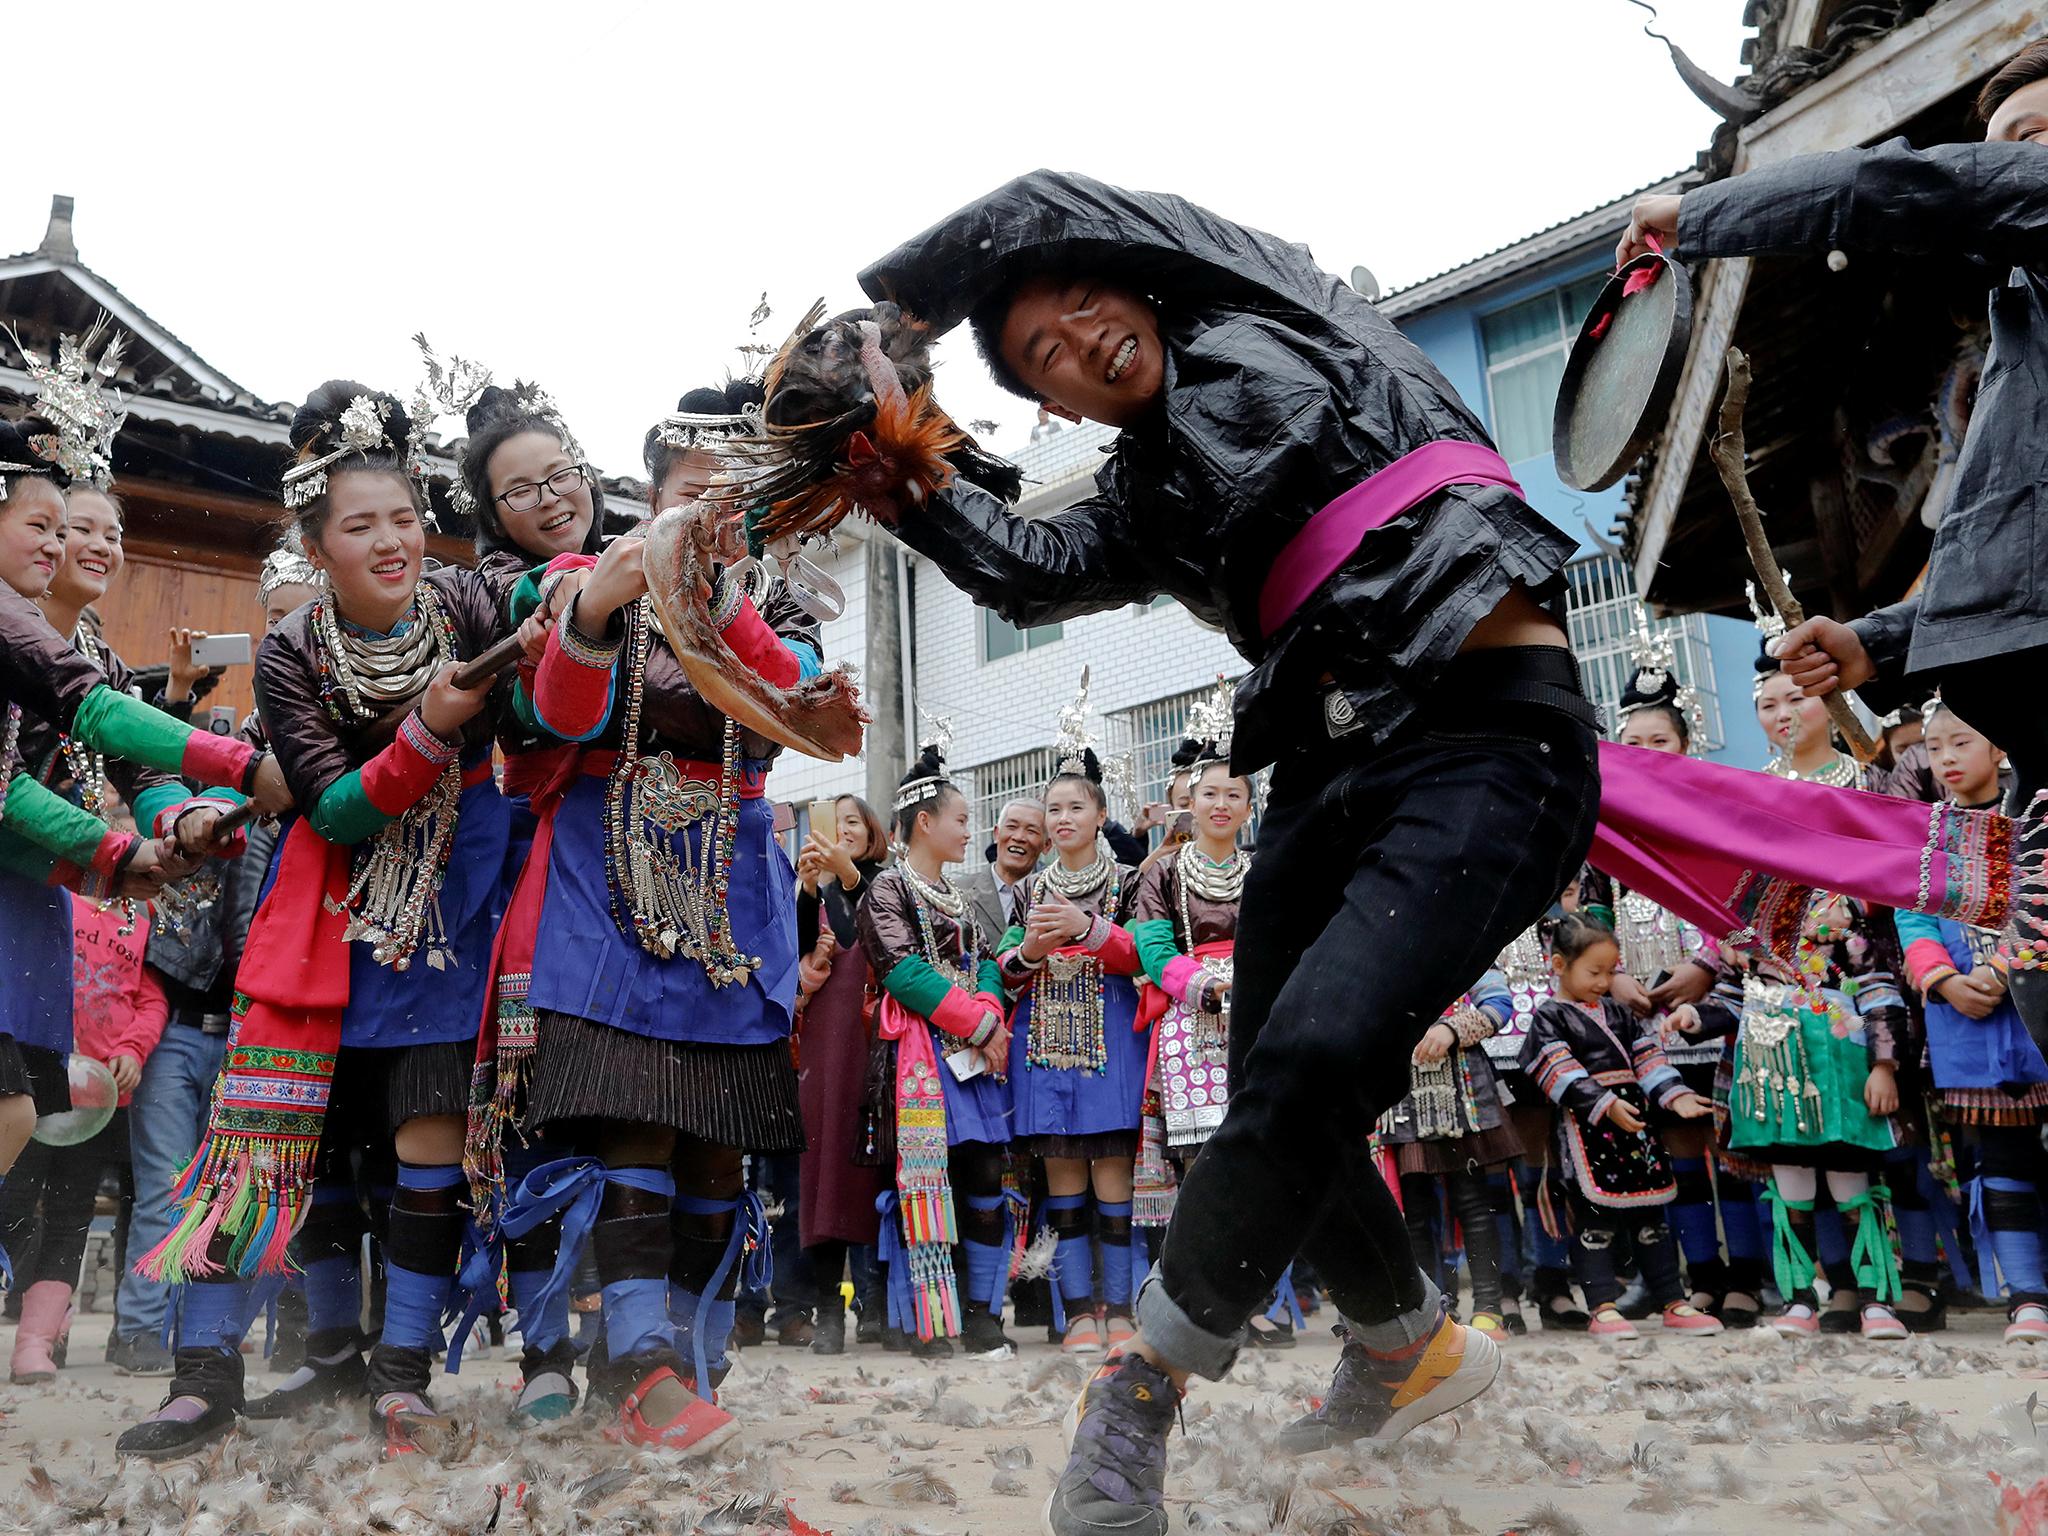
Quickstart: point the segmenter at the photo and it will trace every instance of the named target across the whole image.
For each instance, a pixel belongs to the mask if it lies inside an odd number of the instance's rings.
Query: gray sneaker
[[[157,1377],[171,1375],[173,1367],[173,1354],[154,1336],[146,1334],[123,1335],[115,1341],[109,1353],[109,1358],[118,1374],[139,1377]]]
[[[1167,1439],[1182,1396],[1168,1375],[1137,1355],[1120,1355],[1105,1363],[1084,1389],[1070,1446],[1070,1459],[1046,1507],[1043,1520],[1045,1536],[1165,1536],[1169,1522],[1162,1503]]]

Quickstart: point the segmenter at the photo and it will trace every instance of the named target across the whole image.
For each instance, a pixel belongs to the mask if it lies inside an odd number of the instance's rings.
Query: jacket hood
[[[990,293],[1036,270],[1085,268],[1124,279],[1135,287],[1180,304],[1227,302],[1235,307],[1324,318],[1334,307],[1365,306],[1365,299],[1317,267],[1307,248],[1228,221],[1177,197],[1118,188],[1078,173],[1039,170],[1018,177],[957,211],[862,271],[859,281],[870,299],[894,301],[941,333],[956,327]]]

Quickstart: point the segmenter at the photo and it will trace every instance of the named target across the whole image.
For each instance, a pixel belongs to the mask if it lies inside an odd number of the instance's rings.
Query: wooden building
[[[1755,380],[1746,426],[1752,481],[1780,562],[1808,610],[1846,618],[1905,596],[1922,571],[1986,344],[1986,277],[1960,260],[1855,253],[1712,260],[1697,267],[1693,337],[1673,411],[1629,488],[1620,530],[1642,594],[1662,611],[1742,614],[1751,570],[1734,516],[1705,449],[1724,385],[1724,354],[1731,342],[1751,356]],[[1805,154],[1905,137],[1918,146],[1981,137],[1970,103],[1983,80],[2022,44],[2048,33],[2048,15],[2022,0],[1750,0],[1744,18],[1758,33],[1744,48],[1750,74],[1732,87],[1688,79],[1725,120],[1699,167],[1709,180]]]
[[[293,405],[263,401],[217,369],[82,261],[73,237],[73,199],[57,195],[42,242],[34,251],[0,260],[0,322],[27,347],[48,357],[60,333],[83,334],[103,311],[130,337],[116,385],[125,398],[129,421],[115,444],[115,488],[126,508],[126,567],[101,605],[108,641],[138,670],[163,664],[170,627],[184,624],[216,633],[261,632],[257,575],[287,516],[277,496]],[[469,563],[473,529],[455,514],[447,496],[453,464],[445,444],[433,459],[439,472],[432,489],[439,527],[429,538],[429,554],[448,563]],[[634,481],[605,481],[605,516],[613,528],[629,527],[645,510]],[[0,391],[15,401],[31,387],[14,339],[0,332]],[[207,702],[250,709],[249,668],[230,668]]]

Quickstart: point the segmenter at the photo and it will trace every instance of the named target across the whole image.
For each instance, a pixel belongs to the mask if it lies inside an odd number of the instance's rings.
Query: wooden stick
[[[1730,347],[1726,355],[1728,383],[1720,408],[1718,432],[1709,447],[1710,454],[1738,518],[1750,559],[1767,597],[1788,630],[1806,622],[1806,614],[1789,587],[1762,525],[1762,515],[1748,483],[1743,418],[1752,379],[1748,358],[1738,348]],[[1878,750],[1849,706],[1845,695],[1839,688],[1824,699],[1829,716],[1861,763],[1868,764],[1875,759]]]
[[[524,654],[519,637],[513,633],[457,668],[452,680],[458,688],[469,690],[515,666]],[[366,728],[365,739],[380,746],[395,738],[398,727],[414,706],[416,699],[394,707]],[[246,801],[221,815],[214,825],[213,834],[216,838],[227,836],[256,820],[259,814],[253,802]]]

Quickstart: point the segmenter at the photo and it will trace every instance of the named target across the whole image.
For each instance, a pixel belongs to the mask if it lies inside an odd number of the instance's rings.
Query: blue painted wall
[[[1571,259],[1554,260],[1497,280],[1478,291],[1400,320],[1401,329],[1420,347],[1479,416],[1492,428],[1480,327],[1481,316],[1507,308],[1524,299],[1606,269],[1608,256],[1597,247]],[[1751,700],[1758,641],[1754,628],[1740,621],[1713,617],[1706,622],[1725,745],[1713,759],[1743,767],[1761,767],[1769,758],[1766,740],[1754,717]],[[1512,465],[1531,505],[1578,542],[1582,555],[1596,552],[1586,535],[1587,523],[1604,537],[1623,506],[1620,486],[1589,495],[1563,485],[1548,452]]]

